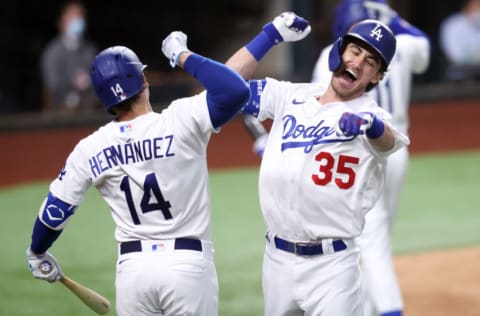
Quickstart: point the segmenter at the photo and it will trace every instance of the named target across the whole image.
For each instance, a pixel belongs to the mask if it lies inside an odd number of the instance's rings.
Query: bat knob
[[[40,264],[39,269],[42,274],[48,274],[52,271],[52,267],[51,263],[47,261],[44,261]]]

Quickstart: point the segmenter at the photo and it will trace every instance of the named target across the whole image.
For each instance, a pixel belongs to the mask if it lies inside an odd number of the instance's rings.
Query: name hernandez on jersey
[[[157,137],[150,139],[146,139],[109,146],[102,149],[88,160],[93,177],[97,177],[102,173],[110,169],[115,166],[141,162],[149,160],[170,157],[175,155],[171,148],[174,137],[174,135],[167,135],[163,137]]]

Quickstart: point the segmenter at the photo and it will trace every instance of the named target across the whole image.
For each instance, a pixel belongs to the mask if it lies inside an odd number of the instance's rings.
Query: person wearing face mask
[[[57,22],[57,26],[59,30],[59,34],[49,42],[41,56],[41,70],[44,89],[44,101],[43,110],[46,112],[52,112],[64,114],[70,114],[90,111],[96,108],[97,104],[89,76],[89,67],[97,52],[96,46],[85,38],[84,35],[87,25],[86,20],[86,9],[83,3],[76,1],[69,1],[62,6]]]
[[[448,79],[456,80],[473,79],[480,79],[480,0],[464,0],[461,11],[450,15],[443,21],[440,27],[440,45],[449,64],[447,68],[446,75]]]

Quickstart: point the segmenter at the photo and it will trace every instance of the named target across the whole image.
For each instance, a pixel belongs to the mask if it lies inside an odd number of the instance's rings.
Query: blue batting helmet
[[[373,49],[380,56],[383,66],[382,70],[386,70],[395,53],[396,47],[396,39],[393,33],[388,26],[377,20],[367,19],[353,25],[348,33],[337,39],[329,53],[329,69],[333,72],[340,68],[342,61],[341,56],[348,40],[355,38],[365,43]]]
[[[90,74],[94,89],[97,96],[101,102],[108,110],[113,106],[138,94],[143,88],[143,69],[147,66],[142,64],[136,54],[129,48],[122,46],[115,46],[106,49],[99,53],[95,58],[92,64]]]

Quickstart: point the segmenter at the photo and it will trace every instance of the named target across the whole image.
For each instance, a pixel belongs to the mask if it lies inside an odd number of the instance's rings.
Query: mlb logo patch
[[[158,243],[160,244],[153,244],[152,247],[152,251],[162,251],[166,248],[165,247],[163,243]]]
[[[129,132],[133,129],[132,128],[131,124],[127,124],[129,125],[121,125],[120,128],[120,132],[122,133]]]

